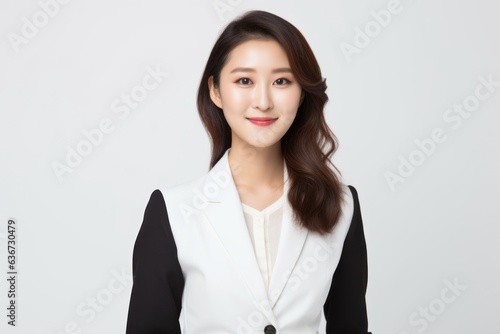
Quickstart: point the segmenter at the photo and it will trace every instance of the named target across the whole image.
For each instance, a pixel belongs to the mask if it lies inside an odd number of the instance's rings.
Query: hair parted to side
[[[321,234],[330,232],[340,217],[344,194],[338,177],[329,166],[330,164],[340,175],[340,171],[329,160],[337,148],[337,139],[327,124],[323,112],[324,106],[328,100],[326,80],[322,77],[319,65],[308,43],[300,31],[290,23],[277,15],[265,11],[253,10],[245,13],[228,24],[217,40],[210,54],[198,89],[197,106],[200,117],[212,141],[211,169],[231,146],[231,129],[224,116],[222,110],[213,103],[210,97],[208,81],[213,76],[214,87],[218,87],[221,71],[227,61],[229,54],[235,47],[248,40],[276,40],[286,52],[294,76],[301,87],[304,97],[291,126],[281,140],[282,153],[287,166],[289,187],[287,198],[293,210],[294,217],[303,227]]]

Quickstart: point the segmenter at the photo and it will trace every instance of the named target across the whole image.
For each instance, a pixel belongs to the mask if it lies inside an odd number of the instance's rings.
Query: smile
[[[267,126],[273,123],[277,120],[277,118],[261,117],[256,117],[254,118],[247,118],[249,121],[258,126]]]

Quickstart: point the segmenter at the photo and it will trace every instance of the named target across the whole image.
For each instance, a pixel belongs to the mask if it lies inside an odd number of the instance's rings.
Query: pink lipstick
[[[273,123],[277,120],[277,118],[263,117],[253,117],[251,118],[247,118],[249,121],[258,126],[267,126]]]

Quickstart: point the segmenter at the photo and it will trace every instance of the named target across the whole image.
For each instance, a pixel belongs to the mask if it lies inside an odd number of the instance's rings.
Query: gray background
[[[133,245],[150,195],[154,189],[192,180],[208,171],[210,145],[195,108],[196,91],[207,57],[220,30],[233,18],[248,9],[263,9],[276,13],[296,25],[308,39],[318,59],[328,86],[330,101],[325,110],[328,122],[341,144],[333,160],[347,182],[358,189],[369,255],[369,282],[367,294],[370,330],[377,334],[452,333],[498,333],[500,307],[498,226],[500,190],[499,127],[500,86],[499,1],[456,1],[386,1],[255,1],[251,0],[189,1],[72,1],[44,10],[51,1],[1,1],[0,6],[0,169],[0,267],[6,274],[6,227],[9,217],[18,221],[18,264],[19,268],[18,327],[6,326],[7,281],[0,279],[1,333],[124,333],[131,286],[131,262]],[[96,128],[107,118],[113,128],[89,149],[78,165],[58,178],[52,165],[65,164],[68,150],[85,149],[85,132]],[[138,93],[149,68],[169,73],[129,114],[115,112],[123,94]],[[370,29],[370,42],[348,58],[340,47],[354,44],[359,30]],[[397,174],[401,159],[413,159],[415,169],[391,187],[386,173]],[[374,13],[398,7],[388,24],[377,26]],[[415,141],[428,141],[437,130],[441,132],[433,150],[424,154]],[[472,111],[463,117],[449,109],[465,102]],[[480,81],[489,78],[498,83],[489,90]],[[27,21],[39,25],[36,32],[25,27]],[[474,98],[477,88],[483,99]]]

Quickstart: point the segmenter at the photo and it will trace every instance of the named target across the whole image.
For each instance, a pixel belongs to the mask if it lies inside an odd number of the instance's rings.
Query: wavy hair
[[[327,124],[324,115],[324,106],[328,100],[326,80],[322,77],[320,68],[311,48],[300,31],[290,23],[277,15],[265,11],[255,10],[245,13],[228,24],[218,38],[210,54],[198,88],[197,105],[199,115],[211,140],[212,151],[210,169],[215,165],[231,145],[231,129],[220,109],[213,102],[210,97],[208,81],[212,75],[214,87],[219,87],[221,71],[227,61],[230,52],[237,46],[249,40],[274,40],[280,44],[286,53],[294,76],[301,87],[304,97],[293,122],[281,141],[281,150],[286,163],[290,184],[287,198],[293,210],[294,217],[300,225],[310,230],[323,234],[330,232],[340,217],[344,196],[341,184],[333,169],[340,173],[330,160],[338,145],[337,139]]]

